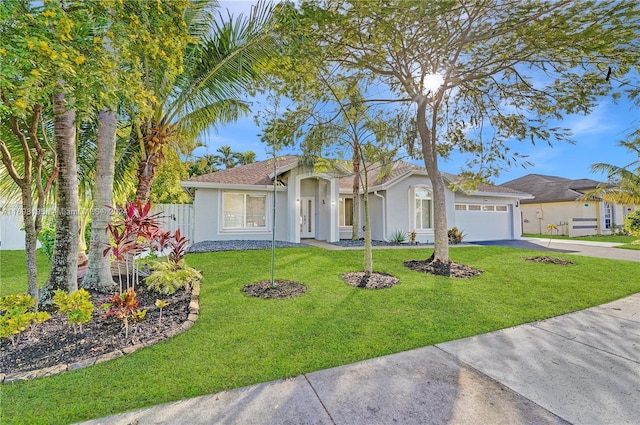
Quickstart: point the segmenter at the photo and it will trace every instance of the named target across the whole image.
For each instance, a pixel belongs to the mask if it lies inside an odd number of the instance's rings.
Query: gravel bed
[[[188,253],[195,253],[240,250],[248,250],[271,249],[272,243],[271,241],[263,240],[254,241],[250,240],[231,240],[227,241],[204,241],[193,244],[189,249]],[[303,247],[308,246],[307,244],[299,243],[293,243],[281,241],[276,241],[276,248]]]

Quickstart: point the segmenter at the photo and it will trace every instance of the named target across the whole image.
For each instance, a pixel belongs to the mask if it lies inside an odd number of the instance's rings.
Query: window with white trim
[[[473,211],[496,212],[508,212],[508,205],[503,204],[499,205],[495,204],[471,204],[455,203],[455,211]]]
[[[340,198],[339,209],[339,225],[344,227],[353,225],[353,198],[348,198]]]
[[[465,204],[455,204],[455,210],[464,211],[468,210],[467,209],[467,205]]]
[[[266,194],[237,193],[223,193],[223,229],[247,229],[266,228]]]
[[[432,194],[430,190],[422,187],[417,187],[415,190],[415,229],[417,230],[432,229]]]

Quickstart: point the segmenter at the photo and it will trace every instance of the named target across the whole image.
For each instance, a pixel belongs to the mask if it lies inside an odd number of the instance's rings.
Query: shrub
[[[91,295],[86,290],[82,289],[69,294],[60,289],[55,291],[53,299],[54,303],[57,307],[59,312],[67,315],[67,322],[72,325],[76,334],[78,325],[82,333],[82,324],[87,323],[91,320],[94,306],[89,299]]]
[[[138,309],[139,301],[136,297],[136,292],[131,288],[120,294],[115,294],[108,300],[109,302],[101,305],[101,308],[107,310],[103,317],[106,318],[112,316],[122,321],[125,329],[125,339],[128,339],[129,321],[140,322],[146,315],[146,310],[142,310]]]
[[[624,226],[625,229],[628,234],[634,236],[640,236],[640,210],[635,211],[629,214],[625,217]]]
[[[40,249],[51,261],[53,253],[55,238],[55,226],[51,226],[42,229],[38,234],[37,238],[41,245]]]
[[[51,318],[50,314],[46,312],[28,311],[35,306],[35,299],[29,295],[23,294],[17,295],[8,295],[0,298],[0,333],[0,337],[11,339],[12,345],[15,344],[15,336],[20,334],[29,326],[41,323]]]
[[[403,243],[406,241],[407,237],[407,233],[401,230],[395,230],[392,234],[390,239],[392,243],[399,244]]]
[[[167,306],[169,301],[157,299],[156,298],[155,305],[159,310],[159,316],[158,323],[161,324],[162,318],[162,314],[163,308]]]
[[[178,289],[182,287],[187,288],[192,284],[202,279],[201,273],[197,270],[188,266],[182,260],[176,265],[171,262],[160,262],[155,265],[152,273],[146,278],[145,283],[148,289],[155,291],[162,294],[173,294]]]
[[[460,244],[465,236],[463,232],[459,231],[460,230],[456,227],[451,228],[453,229],[448,230],[448,239],[450,244]]]

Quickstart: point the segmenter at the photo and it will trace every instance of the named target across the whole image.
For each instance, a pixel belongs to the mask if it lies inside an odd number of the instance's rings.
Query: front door
[[[301,197],[300,216],[300,238],[315,238],[314,208],[314,197]]]

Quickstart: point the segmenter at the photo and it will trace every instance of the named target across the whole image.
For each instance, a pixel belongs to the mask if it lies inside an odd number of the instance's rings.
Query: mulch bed
[[[92,320],[75,333],[72,326],[67,323],[66,317],[53,312],[50,320],[31,327],[17,336],[15,345],[8,339],[1,339],[0,344],[0,371],[5,374],[35,370],[63,363],[68,364],[95,357],[138,344],[165,339],[167,334],[172,334],[188,319],[191,290],[180,289],[172,295],[161,295],[140,285],[136,289],[140,310],[147,310],[145,318],[139,323],[129,323],[129,335],[126,340],[123,322],[113,317],[103,318],[105,311],[98,307],[113,295],[89,290],[91,296],[90,300],[95,306]],[[155,305],[156,299],[166,300],[169,304],[162,309],[162,320],[159,322],[160,310]]]
[[[571,265],[575,264],[575,263],[569,260],[564,260],[556,257],[544,256],[536,256],[534,257],[525,257],[524,260],[533,262],[546,263],[560,265]]]
[[[481,275],[485,271],[462,264],[452,262],[448,263],[440,261],[433,261],[429,259],[427,260],[417,260],[405,261],[404,265],[412,270],[422,272],[428,273],[440,276],[444,276],[458,278],[469,278]]]
[[[272,299],[282,299],[291,298],[303,295],[306,292],[307,288],[304,284],[294,281],[280,280],[275,280],[273,289],[271,286],[271,280],[266,281],[262,281],[252,284],[244,286],[243,291],[246,295],[259,298]]]
[[[397,284],[400,280],[395,277],[385,273],[373,272],[368,275],[364,272],[350,272],[342,275],[342,278],[350,285],[361,288],[368,289],[382,289],[391,287]]]

